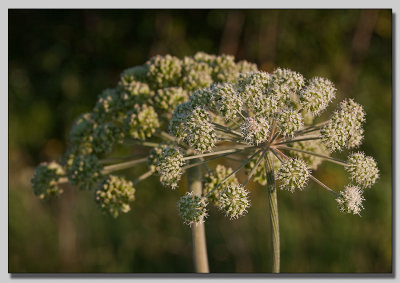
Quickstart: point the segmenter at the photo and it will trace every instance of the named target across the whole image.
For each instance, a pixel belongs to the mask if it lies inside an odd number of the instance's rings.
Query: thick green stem
[[[272,273],[280,273],[280,246],[279,223],[277,195],[276,186],[271,158],[267,153],[265,161],[266,162],[267,192],[269,203],[270,227],[271,235],[270,240],[271,238],[272,256]]]
[[[205,232],[205,228],[204,223],[200,223],[202,224],[192,225],[192,233],[193,255],[193,259],[196,273],[209,273],[209,269],[208,262],[206,242]],[[193,194],[200,196],[202,195],[201,170],[201,166],[195,166],[187,170],[188,181],[189,191],[193,192]],[[195,163],[199,162],[198,159],[195,159],[190,162]]]

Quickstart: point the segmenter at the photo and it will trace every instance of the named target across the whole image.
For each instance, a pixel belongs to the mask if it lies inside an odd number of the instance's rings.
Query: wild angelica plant
[[[212,82],[224,83],[236,80],[240,73],[258,70],[256,65],[245,61],[235,62],[234,57],[227,55],[217,56],[199,52],[192,57],[186,57],[182,60],[170,55],[153,57],[143,65],[124,70],[116,87],[104,90],[100,95],[92,111],[81,115],[75,121],[69,133],[69,148],[60,162],[43,163],[39,165],[32,179],[33,192],[43,200],[62,194],[63,190],[60,184],[68,182],[83,190],[93,190],[95,200],[101,210],[115,217],[131,210],[130,204],[135,200],[135,187],[140,181],[159,173],[161,184],[175,189],[184,170],[185,156],[192,153],[192,149],[182,144],[180,148],[176,138],[167,133],[173,111],[180,103],[185,102],[193,91],[210,86]],[[208,265],[205,241],[204,227],[197,225],[192,228],[193,232],[194,257],[196,272],[208,272]],[[113,172],[129,168],[147,162],[149,170],[131,182],[122,176],[112,175]],[[193,168],[189,180],[190,197],[197,203],[201,193],[201,177],[197,168]],[[141,147],[152,149],[139,158],[115,156],[114,149],[118,147]],[[192,124],[193,130],[198,130],[198,125]],[[199,144],[199,141],[193,140],[192,143]],[[198,112],[200,116],[205,113]]]
[[[329,80],[317,77],[307,81],[301,74],[285,69],[277,69],[271,74],[258,71],[255,65],[244,61],[235,64],[233,56],[218,56],[198,53],[192,57],[186,57],[182,60],[172,56],[156,56],[143,65],[124,71],[116,88],[106,90],[101,94],[92,112],[81,115],[76,121],[70,132],[70,148],[63,159],[62,165],[44,164],[39,166],[32,180],[34,192],[42,198],[63,193],[58,184],[68,181],[82,189],[94,189],[96,201],[101,209],[115,217],[130,210],[130,202],[134,200],[134,187],[141,181],[156,173],[164,187],[176,189],[183,173],[188,172],[189,190],[178,202],[178,211],[186,224],[192,228],[195,267],[197,272],[208,272],[208,266],[203,223],[208,215],[207,206],[211,203],[232,220],[244,216],[250,206],[249,192],[244,188],[251,178],[267,187],[270,211],[273,254],[273,272],[279,272],[280,259],[279,246],[279,225],[276,187],[290,191],[303,190],[311,179],[333,194],[341,211],[360,215],[363,200],[362,189],[373,186],[379,174],[375,161],[359,152],[351,154],[345,162],[329,155],[336,150],[351,149],[361,145],[365,115],[361,106],[351,99],[343,100],[327,122],[313,123],[314,119],[322,113],[335,96],[335,87]],[[336,192],[314,177],[311,170],[316,170],[323,159],[344,166],[354,183],[349,184],[343,191]],[[112,148],[119,144],[151,147],[145,158],[112,157]],[[131,182],[110,173],[146,162],[150,170]],[[234,169],[219,165],[212,171],[206,163],[220,158],[238,161],[242,164]],[[243,168],[247,174],[246,180],[240,183],[234,175]]]

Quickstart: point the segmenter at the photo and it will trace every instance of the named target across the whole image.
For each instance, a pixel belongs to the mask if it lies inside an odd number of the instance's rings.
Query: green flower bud
[[[41,199],[49,199],[54,196],[58,197],[59,195],[63,193],[63,189],[59,187],[59,179],[65,174],[64,170],[61,165],[55,162],[48,163],[44,162],[39,165],[36,169],[34,174],[31,180],[34,194]]]

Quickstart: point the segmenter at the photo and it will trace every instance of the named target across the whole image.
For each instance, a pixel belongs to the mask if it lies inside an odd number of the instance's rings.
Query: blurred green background
[[[302,192],[278,191],[281,237],[281,272],[392,272],[392,10],[61,10],[9,10],[9,217],[9,272],[193,272],[191,249],[191,232],[177,214],[176,203],[185,190],[172,191],[164,190],[154,176],[138,186],[132,211],[115,220],[100,213],[94,202],[92,193],[68,188],[61,198],[45,203],[34,196],[29,181],[38,162],[59,159],[66,148],[66,137],[74,118],[93,107],[101,90],[115,86],[123,69],[143,63],[153,55],[169,53],[181,57],[200,51],[215,54],[227,53],[258,64],[261,70],[271,71],[280,66],[300,72],[307,78],[317,75],[327,77],[335,83],[338,90],[337,102],[346,97],[351,97],[364,106],[367,113],[365,141],[360,149],[375,157],[382,173],[377,185],[365,192],[365,208],[361,217],[340,213],[331,195],[312,183]],[[270,251],[266,193],[264,188],[250,182],[252,206],[245,217],[231,221],[212,209],[206,224],[208,251],[211,272],[270,272]],[[343,168],[324,163],[314,175],[334,188],[341,189],[348,181]],[[125,171],[128,176],[138,176],[145,168]]]

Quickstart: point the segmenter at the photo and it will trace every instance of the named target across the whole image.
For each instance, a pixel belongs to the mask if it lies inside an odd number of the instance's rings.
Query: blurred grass
[[[323,76],[333,81],[338,89],[338,101],[349,96],[364,106],[367,113],[365,141],[360,149],[375,157],[381,171],[381,177],[376,185],[365,193],[365,209],[360,217],[339,213],[332,196],[311,183],[305,191],[292,194],[285,191],[278,191],[281,237],[281,272],[392,272],[392,15],[390,10],[113,10],[9,10],[9,268],[9,272],[192,272],[190,229],[182,224],[176,210],[176,202],[186,188],[174,192],[163,190],[154,176],[137,187],[137,198],[131,212],[115,220],[101,214],[95,205],[92,194],[67,187],[62,198],[46,203],[34,197],[30,187],[30,178],[38,162],[60,158],[66,147],[66,136],[74,118],[92,108],[100,91],[115,85],[122,69],[143,63],[153,55],[169,53],[181,57],[200,51],[211,53],[228,53],[256,63],[267,72],[279,66],[298,71],[306,77]],[[209,259],[212,272],[270,272],[266,191],[250,182],[252,206],[247,216],[235,221],[230,221],[212,209],[206,224]],[[348,183],[342,169],[330,164],[323,164],[315,175],[338,190]],[[137,168],[125,173],[138,176],[145,168]]]

